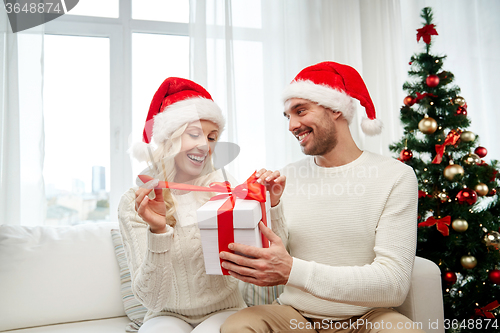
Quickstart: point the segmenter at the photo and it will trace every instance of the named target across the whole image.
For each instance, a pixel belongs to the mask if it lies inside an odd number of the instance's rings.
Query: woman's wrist
[[[159,234],[166,233],[168,231],[167,226],[168,225],[165,225],[161,227],[156,227],[150,226],[150,229],[152,233]]]

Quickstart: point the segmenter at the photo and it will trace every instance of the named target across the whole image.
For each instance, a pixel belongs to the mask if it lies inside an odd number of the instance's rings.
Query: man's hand
[[[279,202],[284,190],[286,182],[286,176],[280,175],[280,171],[272,171],[264,169],[260,169],[256,174],[258,184],[259,183],[266,186],[267,191],[269,191],[270,195],[271,207],[276,206]]]
[[[260,286],[273,286],[287,283],[294,259],[287,252],[280,238],[269,228],[260,221],[259,228],[264,235],[271,243],[269,248],[260,248],[234,243],[229,244],[229,249],[242,254],[254,258],[248,258],[244,256],[227,252],[221,252],[220,257],[223,261],[222,266],[228,270],[230,275],[240,280]]]

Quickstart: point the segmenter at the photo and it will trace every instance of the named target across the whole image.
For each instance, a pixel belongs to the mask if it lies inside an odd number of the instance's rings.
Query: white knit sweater
[[[283,294],[278,298],[281,303],[293,306],[307,317],[339,320],[365,313],[374,307],[391,307],[400,305],[406,297],[409,288],[416,247],[417,209],[417,181],[412,169],[399,161],[364,151],[354,162],[338,167],[326,168],[317,166],[312,156],[287,166],[282,171],[287,177],[286,187],[281,202],[288,227],[288,246],[293,262],[291,273]]]
[[[199,323],[217,311],[232,309],[236,310],[246,307],[238,289],[238,281],[230,276],[206,275],[205,270],[199,229],[196,220],[196,211],[202,204],[197,201],[193,192],[187,194],[175,196],[177,209],[175,215],[177,222],[175,228],[168,227],[167,233],[161,234],[155,234],[150,231],[148,224],[137,215],[134,204],[136,189],[130,189],[123,196],[119,205],[119,214],[120,229],[124,244],[128,265],[131,271],[132,283],[132,289],[135,295],[148,310],[144,321],[157,316],[166,315],[178,317],[189,323]]]

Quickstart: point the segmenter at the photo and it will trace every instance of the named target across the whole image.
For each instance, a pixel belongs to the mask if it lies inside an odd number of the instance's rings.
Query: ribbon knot
[[[446,146],[451,145],[456,145],[459,139],[462,132],[461,130],[457,129],[458,130],[452,129],[448,134],[443,144],[439,145],[435,145],[436,155],[432,162],[434,164],[440,164],[445,151]]]
[[[477,309],[475,309],[475,312],[476,316],[480,316],[488,318],[493,319],[495,318],[494,314],[489,311],[491,311],[499,307],[500,305],[500,304],[496,299],[495,301],[481,308]]]
[[[436,219],[432,216],[425,221],[418,224],[418,227],[427,227],[431,226],[436,225],[437,230],[443,234],[443,236],[449,236],[449,230],[448,226],[451,224],[451,216],[447,216],[443,218],[439,219]]]

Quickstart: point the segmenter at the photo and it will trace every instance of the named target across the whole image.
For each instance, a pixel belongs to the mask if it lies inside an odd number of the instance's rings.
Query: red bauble
[[[446,271],[443,276],[443,280],[448,284],[453,284],[457,281],[457,277],[455,273],[450,271]]]
[[[411,159],[413,155],[411,151],[411,150],[405,148],[405,149],[402,150],[400,154],[400,160],[404,162],[405,162]]]
[[[477,194],[474,190],[467,188],[463,188],[465,189],[460,190],[456,196],[457,199],[460,204],[464,204],[465,203],[469,205],[473,205],[477,200]]]
[[[490,281],[495,284],[500,284],[500,270],[496,269],[492,270],[491,270],[488,275]]]
[[[487,149],[483,147],[480,146],[476,148],[474,152],[477,155],[481,158],[484,158],[487,154]]]
[[[433,74],[431,75],[429,75],[426,79],[426,84],[430,87],[432,88],[437,86],[439,84],[440,80],[438,76]]]
[[[495,189],[491,189],[487,195],[488,196],[494,196],[497,192],[497,190]],[[500,232],[500,227],[499,230]]]
[[[466,116],[467,114],[467,108],[463,106],[459,106],[457,110],[456,111],[456,115],[461,115]]]
[[[412,97],[412,96],[408,96],[404,98],[404,104],[407,106],[413,106],[411,105],[415,104],[415,98]]]

